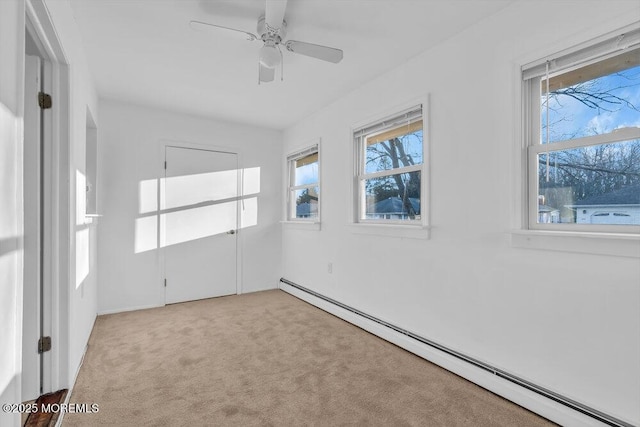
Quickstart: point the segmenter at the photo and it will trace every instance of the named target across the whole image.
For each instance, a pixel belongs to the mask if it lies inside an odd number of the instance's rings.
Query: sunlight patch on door
[[[166,230],[161,236],[161,246],[163,247],[224,233],[236,229],[236,215],[237,200],[234,201],[173,212],[160,215],[161,226],[161,230]]]
[[[139,194],[139,217],[135,219],[135,237],[134,248],[136,254],[172,245],[212,236],[225,234],[233,230],[254,226],[258,224],[258,202],[257,195],[260,191],[260,167],[231,170],[140,181],[138,186]],[[238,188],[242,188],[242,196],[238,196]],[[168,191],[169,197],[165,197]]]
[[[176,208],[204,202],[211,202],[238,197],[238,170],[227,170],[221,171],[165,178],[160,180],[161,190],[161,210]]]

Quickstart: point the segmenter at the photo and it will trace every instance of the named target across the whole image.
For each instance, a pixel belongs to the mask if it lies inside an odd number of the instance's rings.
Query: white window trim
[[[351,198],[351,208],[349,212],[349,228],[352,233],[396,237],[426,239],[430,238],[430,193],[429,189],[431,180],[429,175],[430,149],[429,98],[427,94],[411,101],[381,112],[376,115],[352,125],[349,130],[349,139],[352,145]],[[421,171],[421,218],[417,220],[385,220],[361,219],[361,210],[363,209],[360,196],[361,192],[360,168],[362,144],[354,141],[354,134],[360,129],[372,126],[385,120],[416,108],[421,105],[422,109],[423,133],[423,162],[419,165],[399,168],[388,171],[366,174],[366,178],[391,175],[416,171]]]
[[[287,171],[286,176],[285,219],[280,223],[285,224],[290,228],[311,229],[320,229],[322,198],[322,167],[321,140],[318,138],[304,148],[293,151],[286,156],[286,167]],[[293,214],[295,207],[294,202],[291,197],[293,191],[303,189],[312,188],[316,187],[320,188],[318,202],[318,214],[317,218],[296,218]],[[292,167],[292,162],[298,159],[313,153],[318,152],[318,181],[314,184],[306,184],[297,186],[293,185],[294,171]],[[290,227],[293,225],[297,227]]]
[[[565,224],[577,226],[567,230],[556,228],[552,230],[531,227],[529,222],[531,198],[531,186],[528,141],[534,141],[531,136],[530,121],[531,109],[535,107],[532,102],[528,85],[531,81],[523,80],[523,70],[543,63],[556,57],[573,53],[610,39],[617,35],[638,29],[638,23],[613,31],[602,28],[601,37],[596,37],[585,43],[575,44],[573,48],[565,48],[558,46],[552,50],[558,53],[549,52],[545,55],[536,55],[538,59],[523,57],[514,65],[514,87],[516,111],[520,111],[513,117],[517,120],[515,135],[517,136],[512,158],[515,166],[512,170],[515,174],[512,178],[512,197],[514,209],[512,213],[511,229],[508,233],[511,247],[525,249],[546,250],[579,253],[640,258],[640,231],[633,233],[624,233],[588,230],[581,230],[581,224]],[[542,151],[546,152],[550,147],[543,146]],[[620,231],[620,226],[614,226],[616,231]]]

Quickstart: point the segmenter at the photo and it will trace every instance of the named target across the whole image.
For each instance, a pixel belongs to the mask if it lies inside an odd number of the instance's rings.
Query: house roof
[[[316,208],[318,207],[317,203],[313,204],[313,205],[307,202],[305,202],[296,206],[296,214],[298,217],[301,216],[309,215],[313,213],[317,213],[318,209]]]
[[[578,201],[574,204],[566,206],[572,207],[583,206],[591,206],[622,205],[640,205],[640,184],[635,184],[637,185],[628,186],[618,190],[604,194],[590,197]]]
[[[545,205],[539,205],[538,210],[539,213],[548,212],[557,212],[560,211],[556,208]]]
[[[390,197],[388,198],[369,206],[368,210],[372,213],[382,213],[389,214],[393,213],[398,214],[405,214],[407,213],[404,207],[402,199],[398,197]],[[420,200],[416,198],[408,198],[413,208],[416,213],[420,212]]]

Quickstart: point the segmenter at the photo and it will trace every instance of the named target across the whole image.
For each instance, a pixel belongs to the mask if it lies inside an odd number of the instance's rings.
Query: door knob
[[[231,230],[230,230],[226,233],[229,234],[234,234],[237,232],[233,229]]]

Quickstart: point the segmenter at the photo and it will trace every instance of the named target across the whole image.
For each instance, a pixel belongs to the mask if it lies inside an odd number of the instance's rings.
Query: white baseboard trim
[[[65,405],[68,405],[76,382],[80,371],[84,361],[89,346],[88,342],[84,348],[84,349],[79,365],[76,370],[73,380],[69,386],[64,402],[61,402]],[[65,415],[66,411],[60,411],[56,422],[55,427],[62,427],[63,419]],[[95,318],[92,328],[95,327]]]
[[[141,310],[155,308],[164,307],[165,305],[163,304],[161,305],[149,305],[129,307],[116,309],[111,309],[98,311],[97,315],[100,316],[100,315],[113,314],[125,312]]]
[[[427,360],[476,384],[541,416],[566,427],[604,426],[608,425],[593,418],[493,374],[448,354],[371,320],[280,281],[279,288],[284,291],[346,321]]]
[[[278,289],[278,286],[268,285],[263,286],[265,287],[253,288],[249,290],[243,290],[242,292],[238,292],[237,296],[238,295],[242,295],[254,293],[259,292],[261,292]]]

